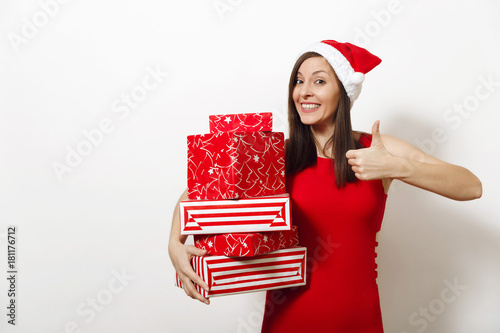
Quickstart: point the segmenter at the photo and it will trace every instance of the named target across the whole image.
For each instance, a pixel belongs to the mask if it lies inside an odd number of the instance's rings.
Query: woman
[[[378,65],[382,60],[363,49],[351,44],[328,40],[314,44],[302,52],[291,73],[289,88],[289,115],[290,137],[286,147],[286,187],[292,201],[292,220],[299,228],[301,245],[308,248],[308,283],[304,287],[268,291],[262,332],[302,332],[306,331],[364,333],[383,332],[377,284],[375,259],[376,235],[381,226],[387,193],[392,181],[396,179],[455,200],[468,200],[479,198],[482,193],[481,183],[476,176],[464,168],[441,161],[395,138],[380,134],[378,121],[372,126],[372,135],[351,131],[350,110],[361,90],[364,75]],[[183,245],[184,238],[180,238],[176,209],[169,247],[170,256],[189,296],[209,304],[193,287],[191,280],[206,289],[206,284],[192,271],[189,262],[192,255],[203,255],[204,251]]]

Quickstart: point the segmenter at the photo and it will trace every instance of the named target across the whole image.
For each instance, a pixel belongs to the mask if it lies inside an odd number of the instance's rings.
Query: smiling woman
[[[305,287],[268,291],[262,332],[293,332],[382,333],[383,329],[377,282],[376,258],[377,235],[381,227],[389,185],[395,179],[456,200],[468,200],[479,198],[482,192],[481,181],[473,174],[464,168],[444,162],[425,153],[398,139],[379,133],[379,120],[373,125],[372,134],[352,131],[350,109],[360,93],[364,76],[382,61],[366,50],[351,44],[328,40],[313,45],[300,55],[290,75],[288,105],[289,128],[290,138],[286,145],[286,191],[290,194],[293,224],[298,227],[301,246],[307,247],[308,258],[307,283]],[[194,287],[192,281],[207,291],[208,286],[193,270],[189,262],[192,257],[205,255],[206,251],[184,244],[186,237],[180,234],[179,213],[176,207],[173,219],[169,245],[169,254],[187,295],[204,303],[211,304]],[[318,252],[318,244],[329,244],[326,248]],[[180,200],[187,198],[185,192]]]

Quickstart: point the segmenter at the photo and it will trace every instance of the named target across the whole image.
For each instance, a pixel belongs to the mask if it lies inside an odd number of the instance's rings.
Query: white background
[[[383,59],[382,64],[367,75],[362,93],[353,110],[354,129],[369,131],[374,120],[381,119],[381,133],[393,135],[415,145],[426,142],[422,147],[439,158],[467,167],[483,181],[484,197],[473,202],[457,202],[396,182],[390,192],[384,223],[379,236],[379,282],[385,332],[500,333],[500,287],[498,202],[500,162],[497,145],[500,93],[500,43],[500,2],[492,0],[464,1],[449,0],[307,1],[220,0],[164,1],[71,1],[43,9],[43,1],[0,1],[0,204],[0,277],[6,275],[7,224],[18,225],[17,327],[7,325],[7,280],[0,278],[0,332],[258,332],[262,314],[263,293],[214,298],[210,307],[192,300],[173,284],[175,273],[168,258],[167,245],[173,206],[186,185],[186,135],[208,132],[208,114],[274,111],[276,131],[286,130],[285,115],[288,76],[298,52],[308,44],[328,38],[361,44]],[[147,68],[168,74],[133,108],[124,106],[122,96],[141,92],[142,81],[149,75]],[[105,118],[112,126],[90,146],[83,132],[95,130]],[[464,286],[448,304],[441,300],[442,294],[450,296],[446,282]],[[88,154],[68,167],[68,150],[79,148]],[[59,163],[68,168],[58,177],[53,165]],[[496,82],[488,90],[481,79]],[[462,106],[462,115],[453,111],[454,105]],[[122,283],[114,275],[126,273]],[[419,311],[428,311],[427,320]]]

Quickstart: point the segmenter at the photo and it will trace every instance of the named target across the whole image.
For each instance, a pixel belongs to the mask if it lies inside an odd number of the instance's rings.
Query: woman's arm
[[[193,282],[197,284],[208,291],[208,286],[194,271],[191,265],[191,260],[193,256],[201,256],[206,254],[206,250],[199,249],[191,245],[186,245],[184,244],[187,238],[187,236],[180,234],[180,229],[179,202],[183,200],[187,199],[187,189],[181,196],[175,207],[172,224],[168,248],[170,258],[175,269],[183,285],[184,290],[187,295],[204,303],[209,304],[209,300],[203,297],[194,287]]]
[[[409,184],[455,200],[472,200],[482,196],[482,186],[480,181],[475,175],[465,168],[445,162],[431,156],[399,139],[385,135],[381,136],[379,130],[379,121],[376,121],[372,129],[372,143],[370,148],[361,149],[348,151],[346,155],[353,170],[358,178],[363,180],[384,179],[388,185],[392,179],[397,179]]]

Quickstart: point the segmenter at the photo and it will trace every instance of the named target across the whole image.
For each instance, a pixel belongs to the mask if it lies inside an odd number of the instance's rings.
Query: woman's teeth
[[[303,109],[307,110],[311,110],[319,107],[321,105],[317,104],[302,104]]]

